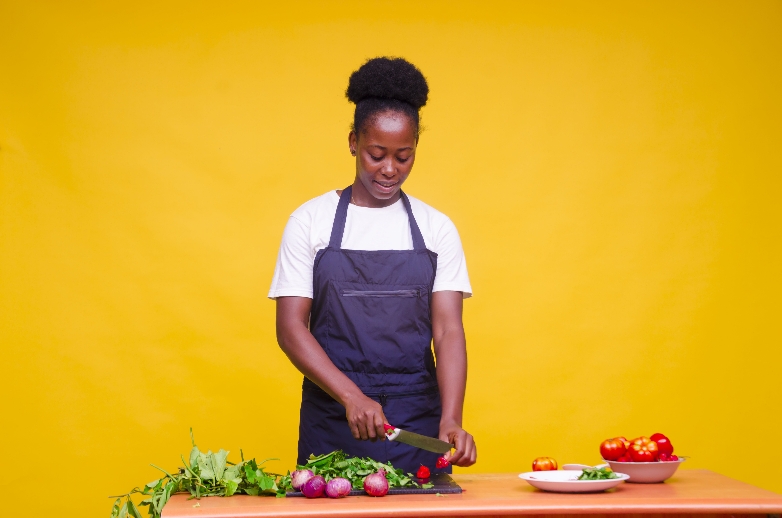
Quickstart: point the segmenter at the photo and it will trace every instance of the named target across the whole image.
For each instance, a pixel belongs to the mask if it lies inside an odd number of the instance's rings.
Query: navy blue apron
[[[367,395],[380,403],[390,424],[403,429],[434,437],[438,437],[441,407],[432,348],[431,300],[438,255],[427,249],[406,195],[400,195],[408,216],[414,250],[348,250],[341,247],[352,188],[348,187],[342,192],[336,212],[329,245],[316,254],[313,271],[313,298],[310,322],[310,331],[335,365]],[[341,449],[353,456],[370,457],[413,474],[422,463],[433,470],[438,454],[387,440],[373,442],[354,439],[346,419],[345,408],[306,377],[303,384],[297,463],[304,464],[311,453],[318,455]]]

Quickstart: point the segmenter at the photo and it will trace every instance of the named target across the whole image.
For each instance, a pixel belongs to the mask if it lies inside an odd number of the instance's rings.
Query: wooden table
[[[214,497],[188,501],[188,495],[175,495],[164,508],[163,518],[186,517],[301,517],[332,516],[397,518],[404,517],[457,516],[536,516],[556,514],[561,518],[571,515],[587,515],[599,516],[634,515],[640,518],[670,517],[674,515],[697,514],[702,518],[726,515],[736,517],[778,515],[782,512],[782,495],[769,491],[705,470],[681,470],[663,484],[638,484],[624,483],[607,492],[588,494],[564,494],[543,492],[533,488],[513,474],[459,474],[452,476],[466,492],[455,495],[397,495],[380,498],[350,497],[339,500],[237,496],[226,498]]]

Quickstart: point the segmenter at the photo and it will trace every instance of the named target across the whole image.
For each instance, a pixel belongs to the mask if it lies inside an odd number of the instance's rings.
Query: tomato
[[[603,459],[608,460],[617,460],[628,450],[621,438],[614,438],[603,441],[600,446],[600,452]]]
[[[556,460],[550,457],[539,457],[534,460],[532,466],[533,471],[543,471],[558,470],[558,465]]]
[[[636,443],[641,444],[647,444],[651,442],[651,438],[644,436],[640,436],[630,441],[631,446]]]
[[[630,456],[634,462],[653,462],[657,460],[659,450],[656,442],[650,440],[648,437],[643,436],[632,440],[630,448]]]
[[[630,441],[628,441],[624,436],[620,436],[615,439],[617,439],[621,440],[625,446],[626,449],[629,449],[630,445]]]
[[[672,456],[674,449],[669,439],[665,435],[658,433],[656,433],[651,436],[651,440],[657,443],[660,454],[664,453]]]
[[[615,461],[619,462],[632,462],[632,458],[631,458],[629,450],[625,452],[625,454],[620,457]]]
[[[442,469],[448,466],[451,463],[443,456],[442,456],[437,459],[436,464],[436,468],[438,469]]]
[[[430,472],[429,468],[423,465],[421,465],[417,471],[416,473],[416,477],[420,479],[428,479],[430,476]]]
[[[645,447],[641,446],[636,446],[634,445],[631,449],[631,458],[633,462],[655,462],[655,455]]]

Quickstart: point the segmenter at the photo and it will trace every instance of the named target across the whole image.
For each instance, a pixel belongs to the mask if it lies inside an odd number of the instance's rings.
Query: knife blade
[[[384,425],[388,440],[400,442],[422,449],[433,452],[443,454],[451,451],[452,445],[446,442],[437,439],[412,432],[407,431],[388,425]]]

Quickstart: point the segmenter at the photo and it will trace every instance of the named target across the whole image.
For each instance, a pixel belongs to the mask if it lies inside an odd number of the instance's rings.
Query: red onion
[[[301,491],[306,498],[318,498],[323,496],[326,486],[325,479],[319,475],[315,475],[307,480],[301,487]]]
[[[326,484],[325,493],[329,498],[340,498],[346,496],[348,496],[352,488],[351,482],[345,478],[338,477],[331,480]]]
[[[366,476],[364,480],[363,487],[368,495],[378,497],[386,495],[389,489],[389,485],[385,475],[385,471],[381,469],[376,473]]]
[[[292,488],[296,490],[300,490],[301,486],[310,478],[314,476],[314,473],[310,470],[296,470],[291,475],[291,484]]]

